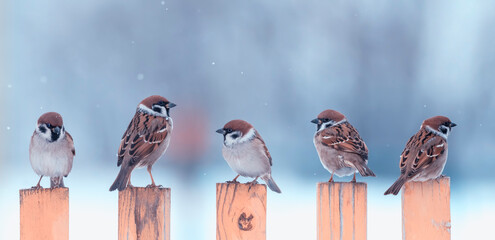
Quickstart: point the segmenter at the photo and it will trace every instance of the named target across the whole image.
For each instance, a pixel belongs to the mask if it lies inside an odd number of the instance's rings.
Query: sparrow
[[[439,177],[442,173],[447,160],[448,150],[447,138],[453,127],[458,126],[449,120],[449,118],[442,116],[436,116],[431,118],[424,120],[418,132],[409,139],[400,157],[400,176],[384,194],[386,195],[391,194],[397,195],[400,190],[405,183],[411,181],[425,181]]]
[[[117,155],[118,158],[117,165],[121,167],[120,171],[114,182],[108,190],[112,191],[116,189],[120,191],[124,190],[127,186],[132,187],[130,176],[134,168],[138,168],[147,167],[151,180],[151,184],[146,187],[158,187],[155,183],[151,172],[152,166],[165,152],[169,145],[170,137],[173,127],[173,121],[169,114],[170,109],[177,105],[170,102],[165,98],[157,95],[153,95],[142,100],[137,107],[136,112],[121,140],[120,146]]]
[[[316,119],[310,121],[318,126],[314,138],[314,144],[322,164],[331,174],[329,182],[333,182],[333,177],[335,173],[338,177],[354,175],[351,182],[356,182],[356,172],[358,172],[363,176],[375,176],[372,170],[367,166],[368,160],[368,149],[366,145],[355,128],[349,123],[344,115],[337,111],[333,110],[325,110],[318,115]]]
[[[73,159],[75,155],[75,150],[72,136],[66,131],[63,122],[62,116],[55,112],[47,112],[39,117],[36,128],[31,138],[29,149],[29,156],[31,165],[36,174],[40,176],[39,180],[36,186],[32,187],[37,189],[42,188],[40,184],[41,180],[44,176],[50,177],[51,188],[65,187],[63,181],[63,177],[67,177],[71,170],[73,163]]]
[[[251,124],[242,120],[232,120],[219,129],[215,132],[222,134],[224,138],[224,143],[222,149],[222,153],[224,158],[233,171],[239,174],[231,181],[228,183],[237,183],[237,179],[239,176],[255,178],[250,184],[255,185],[258,178],[263,179],[271,190],[278,193],[281,193],[281,191],[273,179],[271,175],[272,158],[261,136]]]

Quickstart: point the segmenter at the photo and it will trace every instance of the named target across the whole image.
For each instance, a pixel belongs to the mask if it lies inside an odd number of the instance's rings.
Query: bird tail
[[[366,176],[376,176],[372,170],[368,167],[366,163],[356,163],[358,164],[354,164],[355,168],[357,169],[361,176],[365,177]]]
[[[125,168],[121,168],[121,169],[113,184],[111,186],[109,190],[109,191],[113,191],[117,189],[119,190],[117,191],[121,191],[125,189],[127,185],[129,177],[130,177],[131,170]]]
[[[385,195],[391,194],[396,195],[398,194],[402,187],[405,183],[406,182],[406,178],[402,176],[398,178],[392,185],[384,194]]]
[[[269,188],[273,191],[279,193],[281,193],[281,191],[280,189],[275,182],[271,176],[271,174],[268,174],[261,177],[266,183]]]

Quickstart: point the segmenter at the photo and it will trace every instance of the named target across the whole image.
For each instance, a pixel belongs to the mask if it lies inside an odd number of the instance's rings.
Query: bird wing
[[[66,133],[65,131],[67,137],[69,141],[70,146],[72,154],[73,154],[74,157],[76,152],[75,151],[75,150],[72,136],[66,131]]]
[[[356,129],[350,124],[346,122],[332,127],[324,130],[321,132],[320,137],[321,143],[325,146],[336,150],[345,152],[358,154],[364,160],[368,160],[368,149],[366,145],[359,135]]]
[[[127,129],[122,138],[118,153],[118,159],[117,166],[119,166],[126,160],[130,166],[137,164],[140,160],[150,155],[166,138],[169,132],[169,125],[166,118],[154,116],[140,112],[136,112]]]
[[[408,177],[412,177],[416,175],[419,171],[426,168],[436,161],[440,156],[444,154],[447,147],[447,143],[445,139],[430,132],[425,130],[419,132],[411,138],[406,145],[406,147],[401,155],[400,167],[401,169],[401,174],[405,174],[407,171]]]
[[[260,143],[263,147],[263,151],[264,155],[268,158],[270,166],[272,166],[272,158],[268,150],[264,141],[261,137],[259,133],[257,132],[256,131],[255,138],[256,140],[260,142]]]

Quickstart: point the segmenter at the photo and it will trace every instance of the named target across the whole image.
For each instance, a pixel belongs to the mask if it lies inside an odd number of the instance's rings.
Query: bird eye
[[[327,122],[329,122],[329,120],[330,119],[326,118],[322,121]]]
[[[233,130],[229,128],[230,129],[226,129],[227,133],[232,133],[233,131]]]
[[[45,125],[49,128],[53,127],[52,126],[52,125],[48,123]]]

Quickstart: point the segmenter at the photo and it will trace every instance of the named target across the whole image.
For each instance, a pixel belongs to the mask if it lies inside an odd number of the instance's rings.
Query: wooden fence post
[[[317,184],[317,240],[335,240],[339,239],[360,240],[365,240],[367,237],[367,184],[360,182],[356,183],[344,182],[322,182]]]
[[[43,189],[24,189],[19,191],[20,195],[20,239],[23,240],[45,239],[54,240],[69,240],[69,188],[57,188],[53,189],[47,188]]]
[[[450,177],[442,177],[437,179],[431,180],[424,182],[407,182],[402,190],[402,235],[404,240],[426,239],[445,240],[451,240],[451,234],[450,199]]]
[[[170,195],[171,191],[170,188],[154,188],[132,187],[119,192],[118,227],[118,240],[170,240]]]
[[[267,192],[265,185],[258,184],[253,186],[249,190],[250,184],[230,183],[216,183],[217,224],[216,239],[219,240],[262,240],[266,239],[266,212]]]

